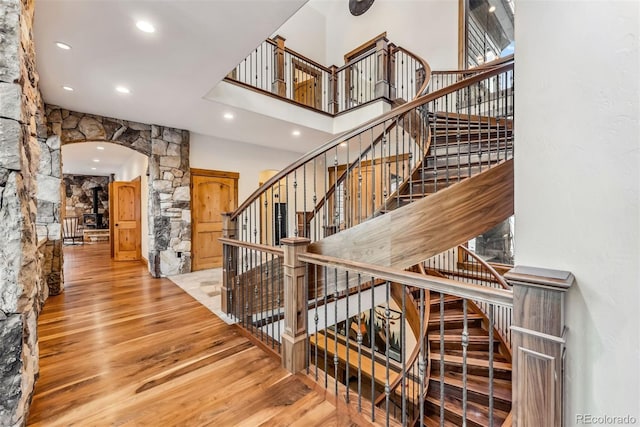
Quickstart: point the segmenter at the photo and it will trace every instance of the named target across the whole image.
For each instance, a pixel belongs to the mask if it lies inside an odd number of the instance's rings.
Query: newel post
[[[223,279],[221,289],[221,309],[223,313],[228,314],[232,307],[229,300],[232,295],[235,281],[238,251],[238,247],[226,246],[223,245]],[[232,213],[222,213],[222,223],[223,221],[222,235],[224,238],[233,239],[237,239],[237,220],[232,218]]]
[[[504,276],[513,287],[514,300],[512,326],[513,377],[512,382],[513,426],[563,426],[563,363],[565,344],[565,305],[566,293],[576,280],[570,272],[517,266]]]
[[[376,41],[376,74],[375,97],[378,98],[382,97],[390,99],[389,74],[390,67],[389,66],[389,52],[388,41],[386,38],[382,38]]]
[[[290,372],[295,373],[306,368],[306,342],[308,338],[306,327],[307,305],[305,297],[305,264],[298,260],[298,255],[306,252],[310,239],[294,237],[281,239],[284,251],[284,260],[283,264],[284,276],[284,331],[282,335],[282,366]]]
[[[337,73],[338,67],[333,64],[330,68],[331,73],[329,77],[329,112],[336,115],[339,111],[338,88],[339,85],[338,80],[338,75]]]
[[[276,43],[276,45],[274,52],[274,72],[272,86],[272,93],[282,97],[286,96],[285,67],[285,38],[278,35],[273,38]]]

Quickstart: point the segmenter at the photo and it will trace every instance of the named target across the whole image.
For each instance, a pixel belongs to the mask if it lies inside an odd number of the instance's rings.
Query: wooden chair
[[[74,216],[63,218],[63,244],[70,244],[75,245],[84,243],[83,231],[79,223],[79,218]]]

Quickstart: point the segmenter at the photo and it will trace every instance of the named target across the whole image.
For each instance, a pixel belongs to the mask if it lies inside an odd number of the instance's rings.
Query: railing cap
[[[302,237],[288,237],[287,238],[283,238],[279,241],[284,245],[289,246],[301,246],[310,244],[310,239]]]
[[[512,285],[519,285],[552,288],[559,291],[566,291],[575,283],[575,278],[571,272],[565,271],[517,265],[503,276]]]

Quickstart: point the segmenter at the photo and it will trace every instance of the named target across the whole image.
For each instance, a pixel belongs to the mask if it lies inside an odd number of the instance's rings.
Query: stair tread
[[[478,425],[489,426],[488,408],[475,402],[467,401],[466,419]],[[453,396],[445,395],[444,404],[445,410],[461,418],[463,417],[462,402],[461,400]],[[494,421],[493,425],[501,425],[502,421],[507,417],[508,413],[504,411],[495,408],[493,409]],[[440,400],[438,395],[434,396],[429,393],[425,400],[435,406],[440,407]]]
[[[488,350],[467,350],[467,358],[470,358],[489,361],[489,354]],[[494,348],[494,352],[493,357],[494,363],[496,362],[509,363],[508,359],[498,353],[499,348],[497,343]],[[462,358],[462,350],[449,349],[445,349],[445,355],[456,356]],[[435,349],[432,349],[432,352],[438,355],[440,354],[439,348]]]
[[[467,365],[484,368],[489,368],[489,361],[487,360],[475,358],[471,358],[467,357]],[[448,354],[444,353],[443,358],[446,364],[463,365],[463,358],[460,356]],[[506,371],[511,371],[512,369],[511,363],[498,361],[494,361],[493,365],[494,369]],[[433,361],[440,361],[442,355],[438,354],[430,353],[429,358]]]
[[[468,342],[473,343],[489,343],[489,337],[487,332],[479,328],[470,328],[468,331]],[[445,333],[443,337],[444,337],[444,342],[462,342],[462,334],[457,334]],[[431,341],[440,341],[440,333],[429,333],[427,338]],[[494,342],[499,342],[498,338],[494,335]]]
[[[493,383],[493,396],[506,402],[512,402],[512,382],[508,380],[494,378]],[[486,377],[467,374],[467,389],[479,394],[487,396],[489,395],[489,379]],[[462,389],[463,386],[462,373],[452,372],[446,372],[444,378],[445,384]],[[435,384],[436,388],[440,381],[439,375],[434,378],[429,379]]]
[[[439,415],[433,414],[432,415],[426,416],[423,418],[423,422],[424,426],[429,427],[441,427]],[[447,427],[457,427],[457,425],[445,419],[444,422],[444,426]]]
[[[459,314],[457,312],[449,313],[445,309],[444,318],[444,322],[459,321],[464,320],[464,315],[461,311]],[[432,312],[431,311],[429,319],[429,324],[436,323],[440,323],[440,311]],[[474,320],[483,319],[483,316],[480,314],[472,312],[468,312],[467,315],[467,320]]]

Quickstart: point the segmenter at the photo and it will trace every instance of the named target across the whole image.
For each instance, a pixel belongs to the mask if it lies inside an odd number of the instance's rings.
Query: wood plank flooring
[[[321,392],[303,375],[290,375],[280,367],[280,361],[257,347],[235,326],[227,325],[167,279],[152,279],[140,262],[111,262],[108,244],[65,247],[65,292],[61,295],[49,298],[39,319],[40,355],[40,377],[37,382],[28,424],[35,426],[96,426],[111,425],[198,426],[203,425],[226,426],[334,426],[368,425],[365,420],[353,415],[337,412],[332,397]]]

